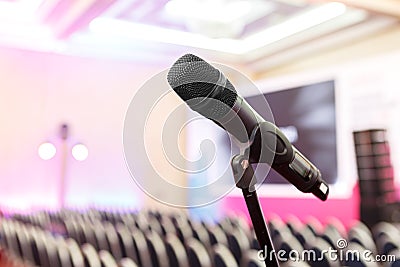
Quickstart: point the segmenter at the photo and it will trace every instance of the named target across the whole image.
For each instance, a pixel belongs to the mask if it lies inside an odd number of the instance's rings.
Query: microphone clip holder
[[[236,186],[241,189],[253,226],[258,242],[263,253],[267,253],[263,257],[266,267],[279,267],[279,263],[273,245],[258,198],[256,190],[256,185],[257,181],[254,170],[251,164],[256,164],[263,163],[275,168],[280,174],[286,178],[301,191],[306,193],[310,192],[322,200],[326,200],[329,190],[327,185],[321,178],[320,172],[310,163],[294,148],[286,137],[278,130],[274,124],[266,121],[258,123],[253,129],[246,146],[244,150],[242,149],[240,154],[233,156],[231,162],[231,166]],[[292,178],[293,173],[295,178]]]
[[[279,267],[279,263],[273,245],[264,217],[257,195],[255,188],[256,180],[254,170],[249,161],[244,155],[238,154],[233,157],[231,161],[231,165],[235,181],[237,187],[241,189],[243,194],[256,236],[262,251],[268,255],[263,255],[264,262],[267,267]]]

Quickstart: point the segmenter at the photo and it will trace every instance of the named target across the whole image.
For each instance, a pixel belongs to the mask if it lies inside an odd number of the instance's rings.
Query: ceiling
[[[220,60],[252,66],[255,71],[292,60],[294,56],[304,55],[355,40],[378,32],[400,21],[400,0],[339,0],[335,2],[323,0],[160,0],[0,0],[0,44],[19,48],[85,56],[112,57],[129,60],[164,61],[186,52],[195,52]]]

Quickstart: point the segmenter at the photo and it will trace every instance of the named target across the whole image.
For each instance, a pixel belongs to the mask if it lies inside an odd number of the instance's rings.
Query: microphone
[[[186,103],[191,109],[211,120],[234,136],[240,143],[250,143],[249,163],[269,163],[273,169],[304,193],[311,193],[323,201],[327,199],[329,192],[329,188],[326,182],[322,180],[320,171],[292,145],[278,127],[262,118],[243,98],[238,95],[235,88],[223,73],[202,59],[192,54],[186,54],[178,59],[170,69],[167,75],[167,80],[172,88]],[[269,162],[263,155],[272,152],[274,153],[273,161]]]

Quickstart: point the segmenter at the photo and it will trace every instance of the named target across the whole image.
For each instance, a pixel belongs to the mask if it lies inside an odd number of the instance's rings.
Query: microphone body
[[[215,122],[227,131],[242,143],[248,141],[250,146],[249,159],[249,163],[266,163],[271,164],[271,167],[301,191],[307,193],[312,193],[322,200],[326,200],[329,192],[329,186],[322,180],[320,171],[303,155],[292,145],[280,129],[273,124],[263,119],[242,97],[238,96],[230,112],[224,117]],[[239,129],[245,127],[245,133]],[[272,157],[270,153],[273,153]]]
[[[233,85],[225,78],[224,74],[203,60],[191,54],[187,54],[180,58],[171,68],[168,74],[168,82],[174,90],[193,110],[210,119],[227,131],[240,142],[248,144],[249,152],[249,163],[268,163],[275,170],[301,191],[307,193],[312,193],[321,200],[325,201],[329,193],[329,186],[322,180],[320,171],[290,143],[280,129],[260,116],[244,99],[237,94]]]

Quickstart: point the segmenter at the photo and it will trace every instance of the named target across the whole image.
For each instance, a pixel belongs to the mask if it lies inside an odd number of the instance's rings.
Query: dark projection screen
[[[323,178],[330,184],[334,184],[337,179],[337,161],[336,138],[335,97],[335,88],[334,81],[323,82],[284,90],[244,98],[262,116],[266,118],[265,109],[261,106],[266,104],[262,99],[264,97],[268,102],[272,111],[276,124],[285,134],[295,147],[320,169]],[[272,169],[263,183],[283,184],[288,182]],[[257,170],[256,175],[266,175],[262,167]]]

